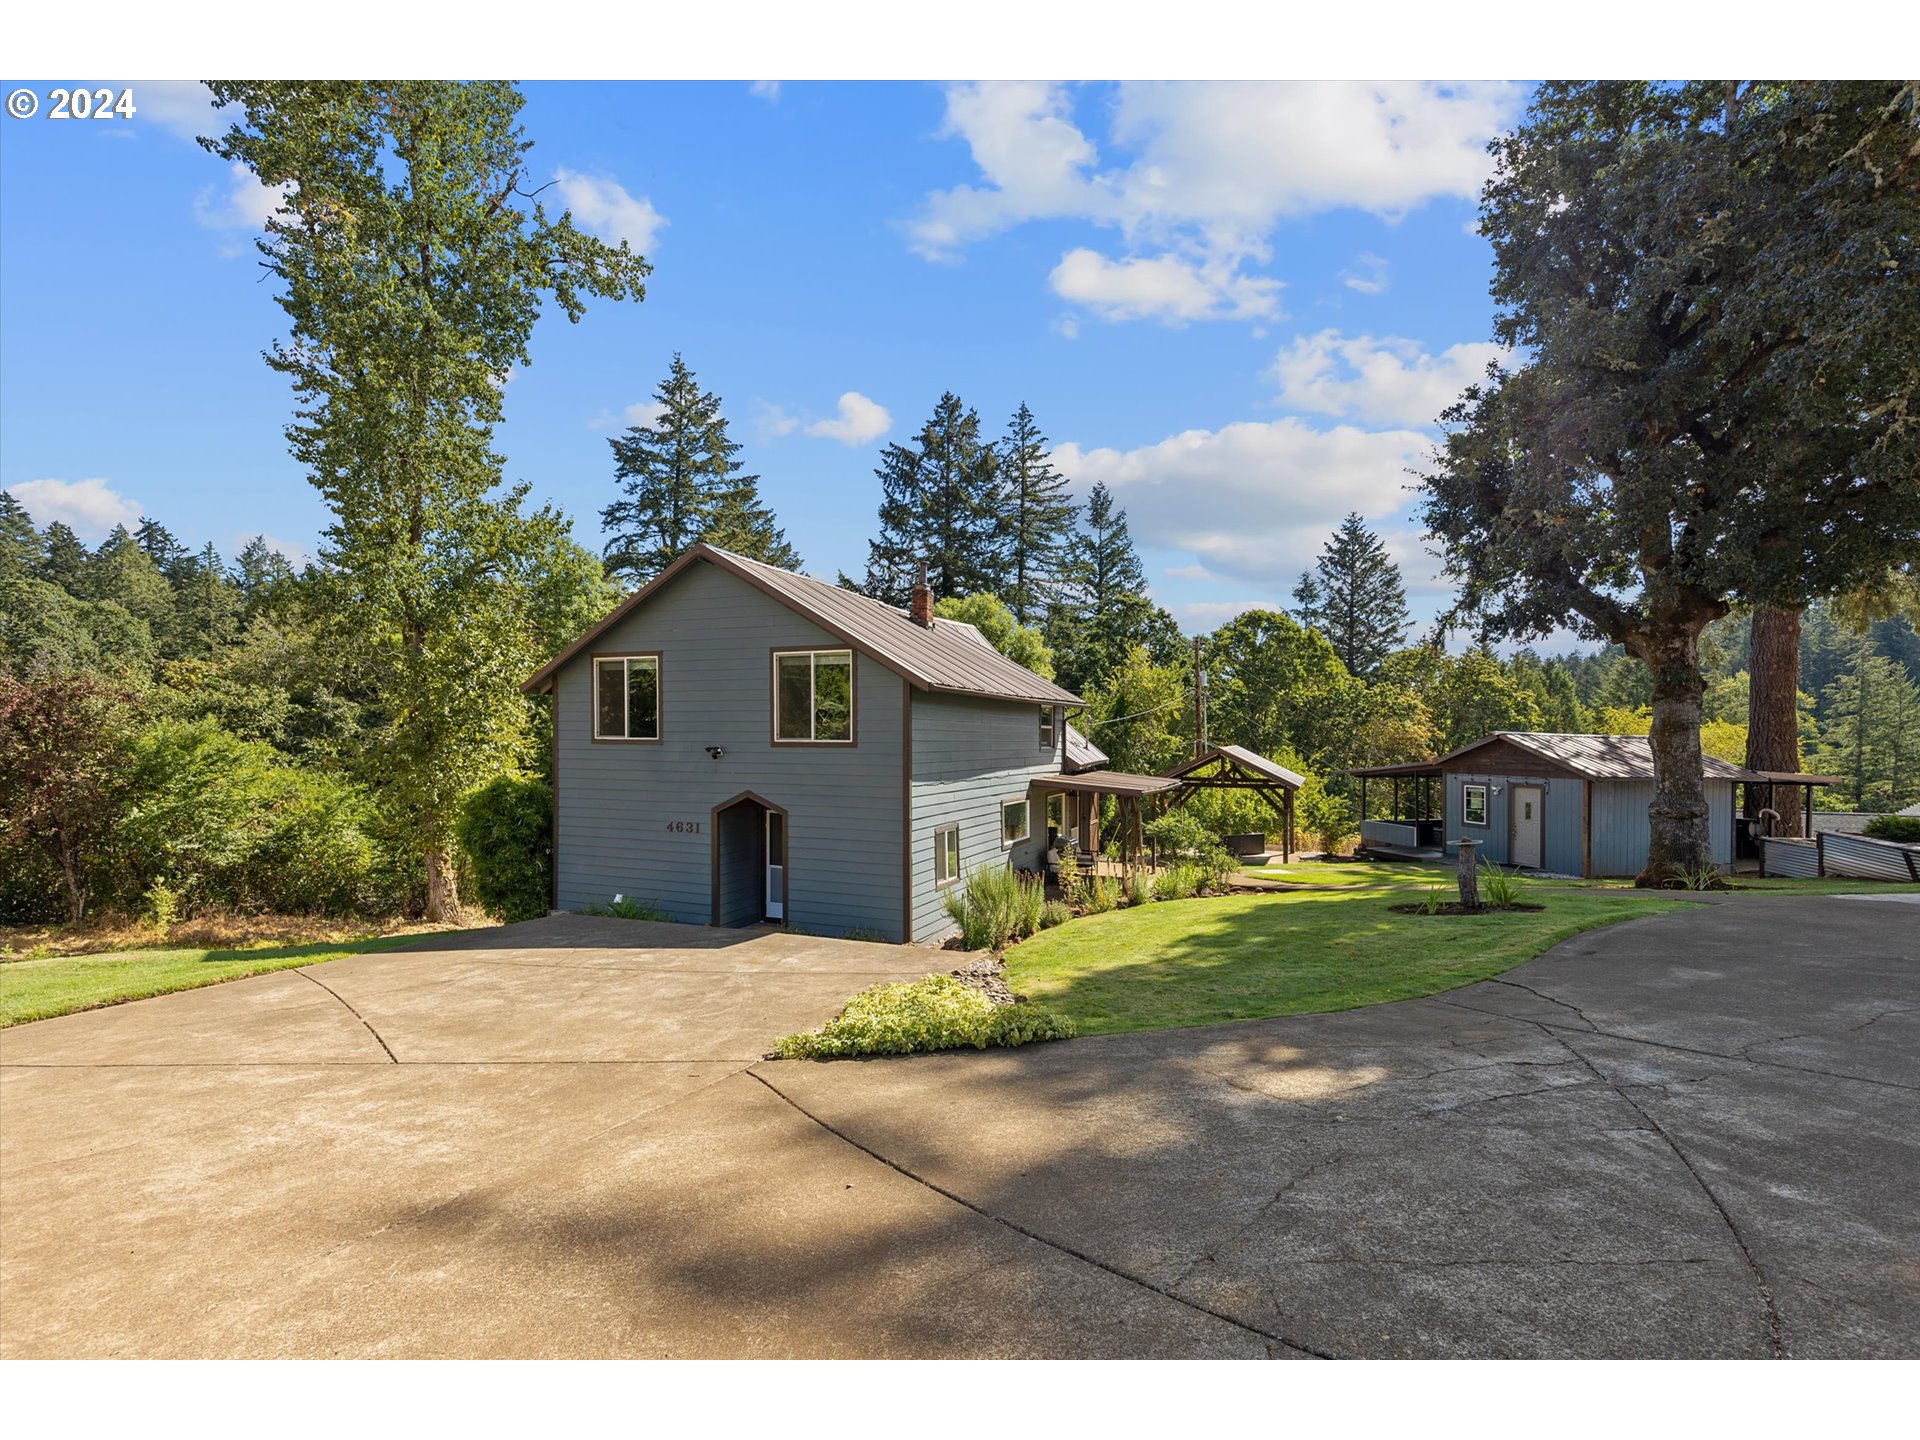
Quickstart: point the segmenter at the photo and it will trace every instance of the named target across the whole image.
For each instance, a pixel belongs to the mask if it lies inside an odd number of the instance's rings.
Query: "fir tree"
[[[274,609],[277,601],[288,592],[295,578],[294,567],[284,555],[270,546],[263,535],[255,535],[241,548],[236,561],[236,580],[240,594],[242,619],[248,623],[256,616]]]
[[[911,447],[889,444],[875,473],[882,483],[878,538],[870,542],[864,593],[891,604],[906,605],[919,563],[924,561],[936,597],[999,593],[1003,587],[1006,540],[999,459],[993,447],[981,441],[979,416],[947,391]]]
[[[1888,810],[1902,807],[1920,793],[1920,782],[1915,779],[1916,762],[1920,760],[1920,692],[1899,665],[1878,654],[1869,635],[1858,638],[1853,666],[1830,685],[1821,698],[1830,718],[1823,730],[1817,765],[1846,778],[1841,793],[1856,810]]]
[[[183,564],[190,559],[190,553],[166,527],[150,517],[142,516],[133,534],[138,545],[163,575],[172,583],[178,580]]]
[[[703,541],[788,569],[802,563],[758,495],[758,476],[743,473],[744,464],[734,458],[742,446],[729,438],[719,395],[702,390],[680,354],[674,354],[668,375],[653,395],[662,411],[656,421],[635,425],[610,441],[623,494],[600,512],[604,529],[611,533],[603,551],[608,574],[632,585],[644,584],[694,543]]]
[[[1323,549],[1313,572],[1303,574],[1293,593],[1298,620],[1322,631],[1352,675],[1369,677],[1376,673],[1383,658],[1402,644],[1410,624],[1400,572],[1377,535],[1367,528],[1359,514],[1350,512]]]
[[[1023,403],[1012,419],[999,451],[1008,546],[1008,575],[1003,597],[1020,625],[1044,615],[1068,562],[1078,508],[1067,492],[1067,478],[1051,466],[1047,438],[1041,434],[1028,407]]]
[[[9,492],[0,491],[0,581],[24,579],[34,575],[42,554],[42,541],[27,511]]]
[[[233,643],[239,627],[241,595],[216,547],[210,541],[198,554],[176,563],[177,581],[174,632],[180,652],[199,658],[211,658]]]
[[[124,526],[117,526],[96,552],[87,558],[81,577],[83,598],[114,603],[147,624],[164,657],[177,653],[172,644],[175,617],[173,592],[162,572]]]
[[[1145,643],[1154,664],[1173,664],[1183,647],[1177,623],[1145,595],[1145,573],[1131,538],[1125,511],[1118,508],[1105,484],[1096,482],[1088,498],[1081,534],[1075,539],[1061,592],[1049,612],[1046,633],[1063,685],[1081,690],[1100,684],[1112,669],[1124,661],[1131,645]]]
[[[85,596],[85,573],[90,556],[86,546],[69,526],[58,520],[49,523],[42,535],[42,552],[36,567],[37,576],[77,597]]]

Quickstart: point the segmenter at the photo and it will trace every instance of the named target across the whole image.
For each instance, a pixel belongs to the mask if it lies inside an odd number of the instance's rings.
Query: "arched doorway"
[[[752,792],[743,792],[712,810],[712,925],[728,927],[749,926],[786,919],[789,885],[787,811]]]

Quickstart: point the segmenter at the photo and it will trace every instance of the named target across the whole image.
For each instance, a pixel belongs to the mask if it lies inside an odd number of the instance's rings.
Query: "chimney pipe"
[[[933,628],[933,597],[928,583],[926,562],[922,559],[918,564],[916,580],[911,592],[910,615],[914,623],[926,628]]]

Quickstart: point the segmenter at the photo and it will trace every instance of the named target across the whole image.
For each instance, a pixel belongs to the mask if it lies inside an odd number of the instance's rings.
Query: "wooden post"
[[[1476,842],[1464,836],[1459,842],[1458,875],[1459,901],[1463,908],[1478,909],[1480,902],[1478,896]]]

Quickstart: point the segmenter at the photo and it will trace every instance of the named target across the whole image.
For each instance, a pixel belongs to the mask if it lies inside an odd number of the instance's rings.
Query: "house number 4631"
[[[674,820],[666,823],[666,829],[669,833],[690,834],[697,834],[701,832],[701,822],[682,820]]]

